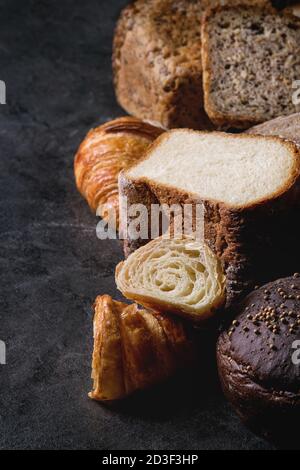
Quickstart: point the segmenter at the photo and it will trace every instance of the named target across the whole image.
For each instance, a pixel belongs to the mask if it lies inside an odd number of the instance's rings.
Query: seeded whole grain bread
[[[228,128],[232,127],[243,128],[283,115],[288,115],[300,111],[300,104],[294,104],[293,99],[294,90],[293,85],[300,77],[300,19],[290,13],[280,12],[268,6],[237,5],[224,7],[220,6],[207,10],[202,23],[202,59],[205,109],[213,123],[222,128]]]
[[[227,306],[237,301],[255,286],[297,270],[299,259],[298,241],[300,234],[298,220],[300,206],[299,191],[300,152],[294,143],[285,141],[277,137],[269,137],[241,134],[236,135],[217,132],[199,132],[188,130],[175,130],[165,133],[155,141],[138,164],[119,175],[119,190],[122,200],[126,200],[126,208],[121,202],[121,223],[124,236],[125,257],[149,241],[150,233],[152,204],[177,204],[182,207],[186,204],[191,204],[194,209],[198,205],[203,208],[204,220],[204,240],[215,254],[221,259],[223,270],[226,276]],[[131,217],[125,209],[134,204],[144,204],[147,208],[148,220],[142,222],[148,226],[148,240],[131,236],[130,230],[126,232],[127,226],[135,217]],[[291,155],[295,163],[295,171],[286,167]]]
[[[217,345],[217,358],[219,374],[224,392],[241,418],[255,431],[273,437],[288,433],[289,439],[296,428],[291,423],[298,425],[300,410],[300,365],[295,359],[300,357],[296,350],[300,342],[300,277],[296,273],[294,276],[277,280],[254,291],[246,298],[237,310],[238,316],[220,336]],[[299,444],[299,436],[297,432],[294,438]]]
[[[246,131],[247,134],[266,135],[276,135],[282,138],[295,142],[300,147],[300,113],[296,113],[289,116],[282,116],[258,125],[253,127]]]

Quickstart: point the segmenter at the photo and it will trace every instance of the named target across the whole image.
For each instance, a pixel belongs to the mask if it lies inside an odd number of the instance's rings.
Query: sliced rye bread
[[[211,120],[220,128],[227,128],[234,127],[242,129],[263,122],[281,115],[288,115],[300,111],[300,104],[294,104],[293,98],[295,82],[300,78],[300,19],[290,13],[280,12],[270,7],[241,5],[237,6],[216,7],[206,11],[202,24],[202,55],[204,94],[205,108]]]
[[[300,147],[300,113],[296,113],[289,116],[282,116],[258,125],[253,127],[246,131],[247,134],[265,135],[269,135],[278,136],[285,139],[295,142]]]
[[[121,210],[122,232],[125,238],[124,249],[126,256],[149,241],[133,237],[125,230],[135,217],[127,217],[124,201],[127,196],[127,208],[134,204],[144,204],[149,212],[143,222],[150,225],[151,217],[151,204],[193,204],[200,204],[204,212],[204,240],[220,259],[226,276],[227,306],[238,299],[256,285],[297,269],[299,258],[298,248],[299,230],[297,219],[299,214],[299,190],[300,156],[299,149],[294,143],[285,141],[277,137],[268,137],[242,134],[237,135],[214,132],[199,132],[182,129],[168,132],[159,137],[149,149],[144,159],[137,165],[119,175],[119,190],[121,198]]]

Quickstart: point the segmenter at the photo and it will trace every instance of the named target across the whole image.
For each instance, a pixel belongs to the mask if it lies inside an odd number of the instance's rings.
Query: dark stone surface
[[[7,84],[7,105],[0,105],[0,146],[1,224],[0,245],[1,277],[0,338],[7,344],[7,366],[0,365],[0,448],[139,449],[263,449],[271,447],[246,430],[224,399],[216,377],[214,359],[214,340],[203,342],[202,364],[192,377],[183,377],[125,404],[119,409],[104,408],[88,399],[87,394],[91,386],[90,369],[92,346],[92,314],[90,306],[97,294],[106,293],[119,297],[114,284],[114,267],[123,255],[117,241],[100,242],[95,235],[96,220],[76,191],[73,178],[73,157],[79,143],[89,128],[122,113],[114,98],[110,63],[113,28],[120,9],[127,1],[73,0],[0,0],[0,78]]]

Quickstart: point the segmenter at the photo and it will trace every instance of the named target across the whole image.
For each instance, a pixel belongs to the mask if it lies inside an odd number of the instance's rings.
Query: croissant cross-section
[[[194,355],[194,348],[185,328],[180,320],[161,313],[139,309],[136,304],[129,305],[113,300],[108,294],[96,298],[95,304],[94,327],[94,345],[92,365],[93,390],[89,394],[90,398],[101,401],[107,401],[120,400],[136,391],[145,389],[172,376],[176,370],[192,362]]]
[[[222,306],[225,300],[225,279],[220,262],[217,257],[208,246],[190,237],[184,237],[180,239],[168,239],[161,237],[152,241],[135,251],[123,262],[119,263],[116,269],[116,284],[125,297],[132,299],[144,306],[161,311],[168,311],[180,314],[196,321],[201,321],[211,317],[218,308]]]

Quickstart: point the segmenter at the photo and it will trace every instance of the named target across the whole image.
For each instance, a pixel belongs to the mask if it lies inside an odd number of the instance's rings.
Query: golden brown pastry
[[[225,283],[226,279],[222,269],[220,261],[207,245],[186,235],[182,239],[169,239],[161,237],[151,241],[134,252],[123,262],[119,263],[116,269],[116,283],[118,288],[124,296],[135,301],[148,308],[153,308],[158,311],[165,311],[179,314],[197,322],[201,322],[214,315],[215,311],[225,303]]]
[[[139,160],[147,148],[164,130],[161,128],[132,117],[122,117],[91,130],[81,144],[75,157],[74,169],[77,188],[87,201],[91,209],[96,212],[99,206],[100,208],[98,215],[107,218],[109,209],[114,208],[117,212],[117,223],[118,221],[118,176],[120,171],[129,167]]]
[[[94,328],[94,346],[92,366],[92,377],[94,381],[93,390],[89,393],[90,398],[101,401],[111,401],[121,399],[135,392],[149,387],[168,378],[179,368],[191,362],[194,352],[192,342],[188,339],[187,334],[181,322],[175,318],[171,318],[166,315],[146,310],[139,310],[136,304],[129,305],[113,300],[108,294],[96,298],[95,305]]]

